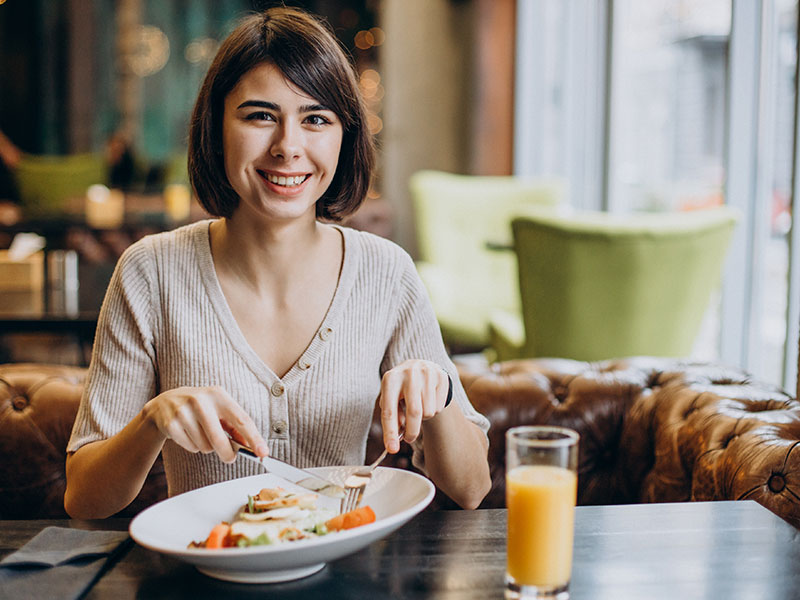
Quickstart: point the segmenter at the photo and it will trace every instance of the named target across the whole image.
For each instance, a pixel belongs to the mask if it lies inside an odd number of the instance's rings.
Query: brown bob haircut
[[[373,140],[367,126],[365,106],[359,90],[355,70],[344,51],[327,25],[300,9],[280,6],[245,18],[221,45],[206,75],[193,110],[189,133],[188,169],[192,186],[202,206],[213,216],[230,218],[239,204],[239,197],[229,183],[224,166],[222,131],[225,98],[244,74],[254,67],[265,62],[274,64],[291,83],[335,113],[343,125],[343,138],[336,171],[329,187],[316,204],[316,217],[337,221],[357,210],[367,194],[375,161]]]

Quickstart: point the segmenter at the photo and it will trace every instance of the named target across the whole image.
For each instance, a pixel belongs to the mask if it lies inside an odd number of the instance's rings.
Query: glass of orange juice
[[[579,435],[571,429],[551,426],[523,426],[509,429],[506,434],[506,498],[508,511],[507,540],[506,599],[544,598],[563,600],[569,598],[568,588],[571,574],[574,524],[574,512],[577,496],[577,468]]]

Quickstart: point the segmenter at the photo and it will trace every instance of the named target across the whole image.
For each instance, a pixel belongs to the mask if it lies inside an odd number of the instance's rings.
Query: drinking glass
[[[508,511],[506,584],[505,597],[509,599],[551,599],[564,600],[569,598],[568,588],[571,574],[574,522],[574,509],[577,497],[577,467],[579,435],[571,429],[549,426],[523,426],[509,429],[506,434],[506,498]]]

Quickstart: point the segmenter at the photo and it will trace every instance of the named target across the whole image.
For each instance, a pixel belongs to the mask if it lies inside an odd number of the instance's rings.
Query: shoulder
[[[119,266],[124,268],[133,266],[154,268],[158,262],[165,258],[192,251],[197,241],[205,235],[207,240],[207,235],[209,220],[192,223],[169,231],[148,235],[135,242],[124,251],[119,261]]]
[[[414,269],[413,261],[407,251],[393,241],[371,233],[346,227],[339,226],[345,238],[345,249],[360,258],[363,265],[370,268],[381,267],[395,270],[399,268],[403,270]]]
[[[407,251],[391,240],[366,232],[346,228],[342,228],[345,236],[346,253],[346,261],[351,261],[349,268],[355,267],[356,280],[362,284],[371,294],[384,299],[388,306],[411,305],[415,306],[426,298],[426,292],[413,260]]]

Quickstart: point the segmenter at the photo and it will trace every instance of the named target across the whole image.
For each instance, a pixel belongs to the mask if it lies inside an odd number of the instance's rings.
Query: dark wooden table
[[[780,600],[800,597],[800,541],[797,530],[753,501],[578,507],[571,600],[670,599]],[[350,599],[472,599],[503,598],[506,510],[425,512],[389,537],[356,554],[334,562],[315,575],[295,582],[269,585],[232,584],[211,579],[178,561],[134,545],[88,594],[87,599],[169,598]],[[89,521],[0,521],[0,558],[17,548],[48,524],[88,528],[125,529],[127,520]]]

